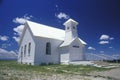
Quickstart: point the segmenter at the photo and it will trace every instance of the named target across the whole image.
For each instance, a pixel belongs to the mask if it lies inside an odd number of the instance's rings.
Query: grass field
[[[35,77],[40,77],[44,78],[39,80],[46,80],[45,76],[46,78],[46,76],[61,75],[78,75],[85,76],[89,73],[93,71],[104,71],[109,69],[95,67],[91,66],[75,65],[55,65],[39,66],[34,66],[19,64],[15,61],[0,61],[0,80],[38,80],[40,79],[35,79]]]

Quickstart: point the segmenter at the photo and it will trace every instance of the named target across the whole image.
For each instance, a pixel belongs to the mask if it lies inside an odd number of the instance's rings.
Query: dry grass
[[[87,73],[89,73],[93,71],[102,71],[109,70],[104,68],[99,68],[91,66],[74,65],[55,65],[39,66],[34,66],[19,64],[15,61],[0,61],[0,80],[93,80],[89,77],[91,76],[87,76]],[[103,78],[102,80],[104,80]]]

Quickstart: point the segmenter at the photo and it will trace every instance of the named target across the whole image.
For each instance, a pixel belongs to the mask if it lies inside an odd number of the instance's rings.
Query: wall
[[[35,52],[36,50],[35,54],[36,52],[35,59],[35,63],[36,65],[40,65],[42,63],[46,63],[46,64],[50,63],[57,64],[60,62],[60,55],[58,49],[59,45],[63,42],[62,41],[54,39],[52,39],[41,37],[35,37],[36,47],[36,49]],[[46,43],[49,42],[51,43],[51,55],[46,55]]]
[[[23,37],[21,44],[19,48],[19,52],[18,61],[19,62],[21,63],[21,60],[22,58],[22,63],[24,64],[29,64],[34,65],[34,61],[35,47],[35,43],[33,39],[33,37],[31,33],[29,28],[27,26],[27,28]],[[30,41],[31,42],[31,46],[30,57],[28,54],[28,46]],[[24,57],[21,58],[21,49],[22,45],[23,47],[23,55],[22,56]],[[26,44],[26,56],[24,56],[24,47]]]
[[[84,46],[77,38],[70,46],[70,61],[75,61],[84,60],[84,55],[85,57],[84,52]],[[78,48],[78,46],[79,46],[79,47]]]
[[[67,46],[59,48],[60,54],[60,61],[62,64],[70,62],[69,61],[69,46]]]

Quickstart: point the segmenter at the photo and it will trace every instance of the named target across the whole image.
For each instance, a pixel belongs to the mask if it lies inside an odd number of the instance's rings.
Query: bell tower
[[[63,41],[70,41],[77,37],[78,37],[77,28],[78,22],[74,21],[76,20],[71,19],[67,20],[63,25],[65,26],[65,40]]]

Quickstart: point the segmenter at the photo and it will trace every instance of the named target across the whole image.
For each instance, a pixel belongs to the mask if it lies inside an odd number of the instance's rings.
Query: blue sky
[[[86,51],[88,53],[103,54],[112,55],[110,54],[119,55],[120,53],[120,1],[118,0],[68,0],[70,1],[66,0],[0,0],[0,53],[15,54],[18,50],[18,44],[17,42],[21,33],[23,28],[24,20],[26,19],[43,24],[56,27],[57,28],[65,29],[64,28],[63,24],[67,19],[71,18],[79,22],[78,29],[78,33],[80,38],[84,40],[88,45],[87,44]]]

